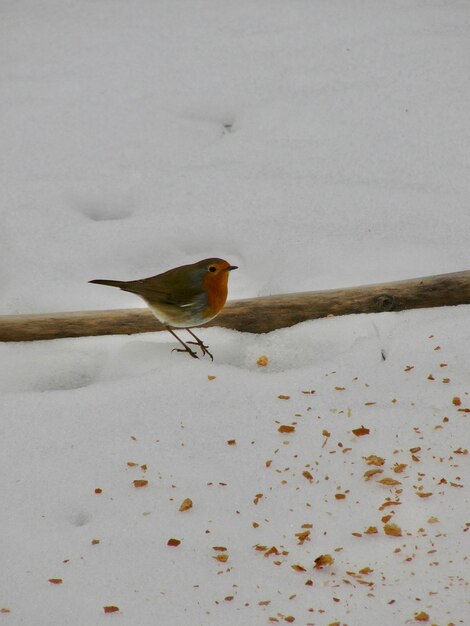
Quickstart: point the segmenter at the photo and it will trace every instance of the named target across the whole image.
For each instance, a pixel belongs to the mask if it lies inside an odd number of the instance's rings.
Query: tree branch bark
[[[254,333],[265,333],[279,328],[288,327],[303,321],[334,315],[396,311],[408,309],[470,304],[470,271],[459,272],[387,283],[368,285],[349,288],[286,294],[230,301],[216,319],[212,320],[207,326],[219,326]],[[39,340],[112,334],[130,334],[165,330],[147,308],[94,311],[53,313],[29,315],[0,316],[0,342]]]

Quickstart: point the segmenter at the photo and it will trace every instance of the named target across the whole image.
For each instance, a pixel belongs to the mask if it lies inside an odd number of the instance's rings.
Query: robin
[[[216,317],[222,309],[226,301],[229,272],[238,268],[219,258],[208,258],[192,264],[183,265],[149,278],[130,281],[124,281],[97,279],[88,282],[112,286],[138,295],[145,301],[155,316],[178,341],[184,347],[174,350],[187,353],[194,358],[198,358],[196,352],[190,348],[188,344],[195,344],[201,349],[203,356],[207,353],[213,361],[213,356],[206,345],[191,331],[191,327],[202,325]],[[176,335],[172,328],[185,328],[195,340],[186,343]]]

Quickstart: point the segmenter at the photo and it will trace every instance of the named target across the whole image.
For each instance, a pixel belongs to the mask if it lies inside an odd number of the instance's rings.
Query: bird
[[[127,281],[95,279],[88,282],[92,283],[116,287],[139,296],[145,301],[154,315],[177,340],[184,347],[173,349],[179,352],[185,352],[195,359],[199,357],[188,344],[193,344],[199,347],[203,356],[208,355],[213,361],[213,356],[206,345],[192,332],[191,328],[204,324],[217,316],[224,306],[227,298],[229,272],[239,268],[223,259],[214,257],[201,260],[195,263],[179,266],[157,275],[142,279]],[[185,342],[172,329],[187,329],[194,340]]]

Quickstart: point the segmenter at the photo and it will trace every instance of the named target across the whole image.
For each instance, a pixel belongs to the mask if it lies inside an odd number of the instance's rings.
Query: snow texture
[[[321,319],[259,336],[217,328],[199,330],[216,358],[195,360],[171,351],[176,343],[168,333],[89,338],[0,345],[0,468],[3,501],[0,516],[0,626],[76,626],[114,623],[123,626],[260,626],[268,624],[392,626],[425,622],[442,626],[470,623],[469,583],[470,306]],[[4,0],[0,5],[1,141],[0,315],[143,306],[133,295],[87,283],[91,278],[135,279],[210,256],[219,256],[240,267],[230,275],[230,298],[352,286],[469,269],[470,127],[470,4],[460,0],[327,0],[190,0],[99,0]],[[332,563],[314,567],[321,555],[331,555]],[[178,510],[188,497],[193,507]]]

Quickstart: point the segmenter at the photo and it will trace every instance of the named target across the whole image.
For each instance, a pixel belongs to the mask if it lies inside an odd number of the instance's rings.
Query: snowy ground
[[[470,623],[469,528],[470,306],[318,320],[260,336],[213,328],[200,331],[216,358],[196,361],[171,351],[175,344],[167,333],[0,345],[0,378],[2,509],[0,516],[0,625],[71,626],[94,624],[197,626],[286,624],[367,626],[427,623],[441,625]],[[470,125],[470,6],[467,1],[228,1],[6,0],[0,4],[1,144],[0,314],[142,306],[133,296],[86,283],[94,277],[136,279],[209,256],[220,256],[241,267],[229,277],[231,298],[371,283],[469,269]],[[262,354],[269,358],[266,367],[256,364]],[[193,507],[178,510],[188,497]]]

